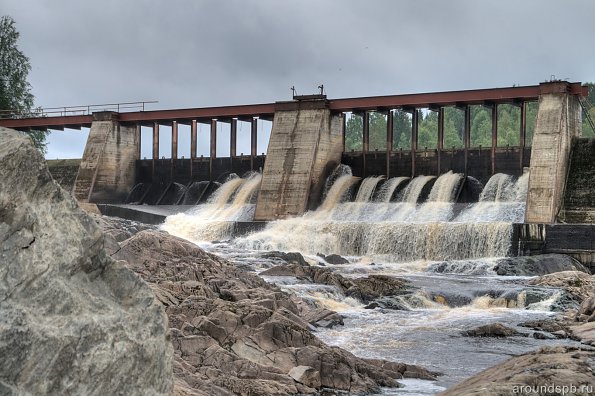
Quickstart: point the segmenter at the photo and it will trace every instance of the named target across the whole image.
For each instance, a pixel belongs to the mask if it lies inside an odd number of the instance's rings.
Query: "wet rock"
[[[595,321],[595,296],[590,296],[583,301],[577,312],[576,316],[576,320],[582,322],[591,322]]]
[[[569,256],[561,254],[544,254],[544,255],[509,257],[498,260],[494,270],[498,275],[509,276],[536,276],[549,274],[564,271],[578,271],[590,274],[589,270],[579,262],[573,258]]]
[[[105,239],[95,221],[79,208],[75,200],[52,180],[42,157],[30,140],[18,132],[0,128],[0,280],[0,394],[22,394],[165,395],[170,393],[173,386],[172,367],[172,348],[165,314],[148,285],[121,263],[108,257],[103,248]]]
[[[262,258],[274,259],[278,259],[283,261],[289,264],[294,264],[302,266],[307,266],[309,265],[301,253],[297,252],[288,252],[288,253],[277,251],[273,251],[271,252],[267,252],[262,254]]]
[[[569,347],[556,347],[552,348],[545,348],[515,357],[488,369],[456,385],[439,395],[444,396],[498,395],[503,396],[520,395],[520,387],[529,387],[533,388],[541,386],[566,386],[569,390],[572,385],[577,390],[582,386],[593,386],[593,372],[595,368],[595,351]],[[561,392],[552,392],[536,390],[532,394],[561,394]],[[585,387],[583,393],[576,392],[572,394],[588,394]]]
[[[175,358],[174,373],[180,389],[220,395],[233,394],[278,395],[299,393],[312,394],[326,389],[363,394],[378,391],[380,386],[397,386],[392,373],[369,363],[342,349],[325,345],[312,332],[311,322],[320,324],[339,320],[332,311],[324,310],[309,310],[306,304],[296,304],[291,297],[253,274],[244,272],[221,258],[207,253],[191,243],[175,237],[151,231],[143,231],[123,243],[115,256],[128,262],[131,268],[149,282],[165,306],[170,322]],[[319,268],[294,264],[282,265],[308,275],[315,279],[334,282],[332,274]]]
[[[351,280],[355,284],[346,290],[346,295],[360,300],[365,303],[370,302],[378,297],[391,296],[408,293],[412,290],[409,286],[409,282],[405,280],[384,275],[371,275],[365,278],[359,278]]]
[[[345,264],[349,264],[349,261],[343,257],[339,255],[335,254],[331,254],[326,256],[323,255],[321,256],[327,263],[336,265]]]
[[[474,337],[506,337],[519,335],[521,334],[517,331],[500,323],[492,323],[468,330],[461,333],[463,336]]]
[[[577,271],[565,271],[546,275],[530,280],[529,284],[533,285],[557,288],[562,288],[570,297],[576,308],[586,299],[590,297],[595,289],[595,275],[590,275],[586,273]]]
[[[551,334],[550,338],[568,338],[570,334],[570,329],[567,323],[560,317],[557,318],[537,320],[520,323],[519,326],[524,327],[530,328],[533,330],[545,332]],[[539,338],[540,336],[535,336],[534,332],[534,338]]]
[[[365,278],[348,279],[326,268],[322,268],[309,265],[305,266],[294,264],[274,267],[259,274],[263,276],[294,276],[300,279],[305,278],[314,283],[334,286],[344,292],[346,296],[358,299],[366,304],[379,297],[399,295],[409,293],[413,290],[408,281],[401,279],[383,275],[371,275]]]
[[[436,380],[438,376],[442,376],[442,373],[431,371],[419,366],[388,361],[381,359],[365,359],[367,362],[387,371],[393,373],[395,379],[406,378],[413,378],[429,380]]]
[[[583,343],[588,345],[595,346],[595,322],[587,322],[576,326],[572,326],[570,329],[573,338],[578,340]]]

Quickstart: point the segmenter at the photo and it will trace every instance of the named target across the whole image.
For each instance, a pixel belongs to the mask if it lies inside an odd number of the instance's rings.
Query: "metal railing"
[[[41,117],[54,117],[80,115],[90,115],[95,112],[106,111],[122,112],[145,111],[147,104],[151,104],[158,103],[158,101],[140,101],[136,102],[131,102],[113,103],[58,107],[38,108],[27,111],[15,110],[0,110],[0,119],[36,118]]]

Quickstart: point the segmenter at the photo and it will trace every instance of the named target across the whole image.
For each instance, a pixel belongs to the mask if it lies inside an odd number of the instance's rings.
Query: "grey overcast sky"
[[[595,81],[595,0],[451,0],[251,0],[126,0],[81,1],[77,0],[2,0],[0,14],[13,16],[20,34],[20,48],[30,59],[32,67],[29,79],[38,106],[48,107],[146,100],[159,100],[152,108],[195,107],[268,102],[290,99],[293,84],[300,94],[314,93],[322,82],[329,98],[470,89],[519,85],[533,85],[555,76],[573,81]],[[48,158],[81,157],[86,134],[80,132],[55,132],[50,137]]]

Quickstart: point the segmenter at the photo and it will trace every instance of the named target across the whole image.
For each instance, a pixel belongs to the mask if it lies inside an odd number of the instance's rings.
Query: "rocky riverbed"
[[[333,334],[358,322],[358,317],[317,304],[284,286],[284,279],[330,288],[359,307],[357,312],[382,313],[369,318],[401,318],[419,302],[458,310],[475,303],[474,295],[451,291],[447,283],[436,289],[432,278],[387,275],[385,267],[372,263],[364,276],[348,276],[352,263],[339,255],[322,255],[315,264],[298,253],[271,252],[259,253],[265,268],[229,261],[152,226],[88,214],[79,209],[74,199],[52,180],[41,157],[26,138],[13,131],[0,128],[0,357],[0,394],[150,394],[201,395],[372,394],[398,388],[409,380],[441,381],[442,375],[433,368],[401,361],[398,353],[388,359],[360,352],[360,348],[334,346]],[[447,389],[445,395],[512,395],[519,386],[573,385],[585,396],[595,381],[595,278],[569,258],[546,257],[544,266],[536,259],[524,260],[522,266],[511,259],[501,260],[493,270],[502,275],[541,275],[533,278],[520,278],[512,284],[488,283],[481,292],[488,294],[497,289],[500,297],[481,300],[487,306],[512,307],[558,293],[560,315],[526,321],[515,327],[494,319],[479,326],[465,325],[457,338],[569,341],[566,345],[542,347],[502,362]],[[451,264],[434,263],[436,272],[447,271]],[[416,393],[405,386],[403,395]]]

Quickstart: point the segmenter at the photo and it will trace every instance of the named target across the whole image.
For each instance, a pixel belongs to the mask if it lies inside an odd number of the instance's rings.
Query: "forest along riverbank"
[[[317,336],[330,345],[340,346],[362,357],[404,361],[444,373],[436,382],[412,380],[402,390],[385,389],[385,393],[434,394],[508,358],[546,346],[559,345],[579,345],[564,334],[553,334],[524,324],[552,319],[557,312],[578,308],[582,300],[560,285],[531,284],[533,276],[557,271],[586,269],[564,255],[536,258],[505,258],[510,242],[511,223],[523,220],[527,175],[517,178],[500,174],[494,175],[480,191],[477,203],[465,205],[456,204],[453,197],[464,176],[450,173],[438,177],[395,178],[385,181],[378,177],[368,178],[360,182],[352,176],[348,167],[340,166],[329,179],[320,208],[301,217],[271,223],[262,231],[241,238],[229,239],[229,220],[250,220],[257,185],[248,183],[254,177],[226,182],[206,205],[197,207],[192,213],[170,216],[163,227],[168,232],[190,240],[245,269],[259,274],[267,281],[305,300],[311,306],[336,311],[341,315],[342,324],[336,318],[317,331]],[[500,323],[506,331],[488,330],[478,333],[494,337],[472,337],[468,331],[479,326]],[[366,297],[350,290],[350,282],[368,282],[374,292]],[[241,186],[248,186],[252,191],[248,195]],[[390,282],[399,280],[400,288]]]

